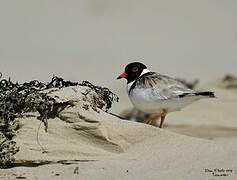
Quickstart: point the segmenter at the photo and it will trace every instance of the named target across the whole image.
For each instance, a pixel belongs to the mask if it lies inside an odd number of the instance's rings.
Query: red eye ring
[[[132,72],[136,72],[140,69],[137,67],[133,67],[132,70]]]

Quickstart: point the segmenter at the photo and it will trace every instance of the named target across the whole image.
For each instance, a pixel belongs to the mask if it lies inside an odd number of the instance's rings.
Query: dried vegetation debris
[[[0,137],[1,138],[0,141],[3,141],[1,142],[0,143],[0,168],[2,168],[10,166],[11,163],[14,162],[15,158],[14,160],[14,155],[19,151],[19,147],[16,146],[16,142],[12,140],[10,140],[3,136],[4,137]]]
[[[228,74],[225,76],[224,77],[221,82],[221,86],[222,86],[227,89],[236,89],[237,87],[237,77],[229,74]]]
[[[96,86],[87,81],[83,81],[82,83],[67,81],[60,77],[54,76],[50,82],[46,83],[35,80],[21,84],[12,82],[10,78],[8,79],[3,79],[0,72],[0,167],[5,167],[14,161],[14,156],[19,150],[14,141],[13,138],[16,135],[16,131],[19,127],[19,122],[17,121],[17,117],[22,117],[24,113],[31,112],[39,112],[40,116],[37,118],[44,122],[47,128],[47,118],[53,118],[62,110],[66,107],[72,105],[70,101],[68,102],[59,103],[52,97],[48,95],[48,94],[61,88],[72,86],[84,86],[88,87],[92,91],[94,91],[97,96],[94,100],[95,101],[93,106],[97,106],[93,109],[99,108],[101,109],[103,108],[107,111],[111,106],[114,101],[118,101],[118,97],[107,88]]]
[[[177,80],[184,84],[187,88],[194,89],[195,89],[199,82],[199,79],[196,79],[192,81],[187,81],[186,79],[178,78],[177,79]]]
[[[104,108],[105,108],[106,111],[112,107],[112,103],[115,101],[118,102],[119,100],[118,96],[110,91],[109,89],[104,87],[96,86],[87,81],[84,81],[78,85],[83,86],[89,87],[91,90],[95,91],[95,93],[101,98],[97,98],[97,100],[94,98],[97,102],[94,103],[98,105],[96,106],[101,109]]]

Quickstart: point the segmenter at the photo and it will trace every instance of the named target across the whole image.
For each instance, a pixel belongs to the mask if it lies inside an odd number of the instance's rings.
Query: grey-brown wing
[[[185,95],[194,95],[195,91],[188,88],[182,83],[179,81],[173,78],[163,75],[153,72],[149,72],[149,73],[141,77],[137,83],[137,87],[144,88],[150,88],[152,89],[152,93],[156,99],[163,99],[178,98],[182,97]]]

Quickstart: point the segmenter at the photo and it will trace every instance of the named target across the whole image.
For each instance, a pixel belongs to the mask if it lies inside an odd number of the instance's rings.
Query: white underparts
[[[129,94],[130,89],[135,81],[135,80],[127,84],[127,91]]]

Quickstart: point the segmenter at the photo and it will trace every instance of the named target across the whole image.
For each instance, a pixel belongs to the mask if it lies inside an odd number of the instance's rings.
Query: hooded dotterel
[[[139,62],[135,62],[128,64],[125,68],[125,72],[120,75],[117,79],[123,78],[127,79],[127,92],[130,99],[133,105],[139,110],[146,113],[152,114],[149,119],[147,119],[145,123],[156,126],[157,124],[157,119],[159,118],[161,119],[159,127],[162,128],[167,113],[181,110],[181,109],[190,104],[202,98],[210,98],[215,97],[214,93],[209,91],[198,92],[194,90],[187,88],[186,85],[175,79],[158,73],[149,71],[145,65]]]

